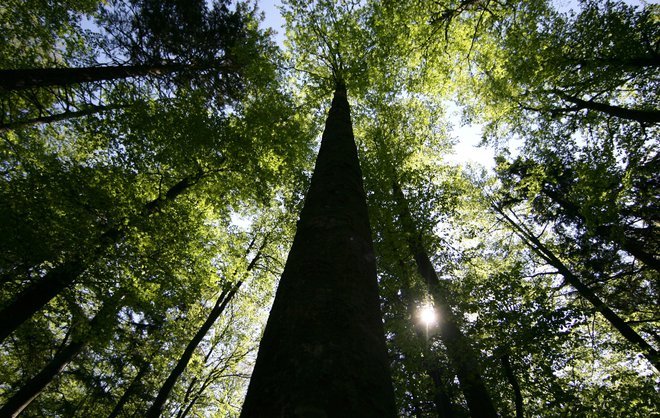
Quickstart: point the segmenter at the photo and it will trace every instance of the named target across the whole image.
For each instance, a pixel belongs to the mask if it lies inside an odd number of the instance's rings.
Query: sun
[[[423,306],[419,308],[418,316],[421,322],[428,327],[428,326],[433,325],[437,323],[437,315],[432,305],[428,304]]]

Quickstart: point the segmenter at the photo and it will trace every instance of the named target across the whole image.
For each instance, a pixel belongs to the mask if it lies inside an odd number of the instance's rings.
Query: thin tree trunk
[[[654,270],[660,272],[660,261],[652,254],[646,251],[643,244],[636,240],[629,238],[623,233],[612,233],[612,226],[602,225],[596,228],[595,232],[598,236],[607,241],[619,244],[623,250],[627,252]],[[560,205],[569,216],[574,219],[579,220],[582,224],[586,223],[585,219],[580,210],[576,205],[566,199],[556,191],[552,190],[547,187],[543,187],[542,190],[550,199]]]
[[[501,362],[508,382],[511,386],[514,392],[516,418],[524,418],[523,399],[521,389],[512,367],[510,360],[510,357],[507,351],[504,348],[501,352]]]
[[[455,410],[456,408],[452,401],[447,389],[447,385],[442,381],[442,371],[439,366],[439,362],[433,360],[428,348],[428,335],[417,326],[414,327],[416,337],[420,346],[425,348],[414,353],[409,352],[408,346],[400,348],[406,357],[412,357],[422,362],[425,371],[433,383],[433,399],[438,418],[452,418],[456,415]],[[407,307],[408,315],[413,319],[417,313],[415,301],[410,297],[408,288],[404,287],[400,289],[401,293],[401,297]],[[405,267],[405,261],[400,258],[399,263],[400,268],[404,271]],[[406,251],[402,251],[395,247],[395,253],[404,255]],[[424,356],[420,358],[420,353]]]
[[[54,86],[63,87],[88,82],[108,81],[112,80],[146,76],[159,76],[193,68],[192,66],[183,64],[165,64],[161,65],[128,65],[70,68],[39,68],[0,70],[0,93],[25,89],[29,88]]]
[[[183,418],[187,415],[194,405],[196,403],[199,393],[193,395],[191,400],[191,395],[198,380],[196,376],[194,376],[187,389],[182,405],[186,406],[178,411],[177,418]],[[209,377],[207,375],[207,380]]]
[[[375,263],[365,195],[352,128],[345,86],[338,82],[327,120],[316,165],[294,239],[260,346],[255,368],[250,382],[241,417],[289,417],[293,416],[318,417],[394,417],[396,413],[379,302]]]
[[[168,377],[161,387],[153,403],[145,415],[146,418],[156,418],[160,417],[164,405],[178,379],[184,371],[198,346],[211,327],[222,313],[241,285],[243,281],[239,281],[231,290],[226,290],[221,293],[209,315],[203,324],[188,344],[186,348]]]
[[[416,263],[419,274],[423,277],[429,286],[434,303],[439,315],[439,336],[446,347],[449,359],[456,372],[472,418],[497,417],[497,413],[481,376],[478,358],[469,340],[462,332],[456,323],[451,307],[443,293],[440,281],[431,260],[423,246],[420,233],[416,227],[406,200],[398,184],[395,182],[393,186],[394,198],[400,210],[400,222]]]
[[[236,294],[243,282],[244,281],[240,280],[229,289],[225,289],[218,298],[208,317],[188,344],[176,365],[160,389],[154,401],[145,416],[148,418],[156,418],[160,416],[166,401],[176,382],[184,371],[193,355],[199,344]],[[261,255],[261,253],[267,242],[265,239],[254,257],[247,267],[245,272],[250,272],[255,266]],[[250,251],[255,241],[254,238],[247,251]]]
[[[61,113],[38,117],[30,119],[12,121],[5,123],[0,123],[0,131],[12,130],[34,125],[39,124],[46,124],[91,115],[103,112],[128,107],[125,105],[111,105],[107,106],[99,105],[92,105],[76,111],[66,111]]]
[[[586,285],[561,262],[535,235],[531,233],[524,227],[516,222],[504,212],[504,210],[493,204],[493,209],[502,216],[531,249],[549,264],[556,268],[568,283],[577,290],[580,295],[591,303],[597,311],[601,313],[620,334],[627,340],[640,349],[648,361],[658,370],[660,370],[660,357],[658,351],[655,349],[634,330],[606,304]]]
[[[206,389],[210,386],[214,379],[213,374],[209,374],[206,378],[202,383],[200,387],[192,397],[192,400],[189,395],[185,401],[186,405],[184,409],[181,409],[177,415],[177,418],[185,418],[190,412],[196,403],[200,398]],[[188,389],[189,391],[187,395],[192,392],[193,387],[191,385]]]
[[[78,355],[94,336],[99,327],[103,327],[110,317],[116,315],[122,296],[115,295],[107,302],[103,306],[93,319],[88,324],[89,329],[85,330],[79,337],[73,339],[73,341],[58,352],[55,356],[43,369],[23,386],[13,395],[9,399],[0,410],[0,417],[15,417],[19,415],[73,359],[74,357]]]
[[[128,387],[124,392],[119,400],[111,412],[108,416],[108,418],[114,418],[118,417],[121,413],[124,407],[136,391],[138,386],[142,383],[142,379],[148,372],[150,367],[150,363],[148,361],[144,361],[138,370],[136,375]]]
[[[637,121],[641,123],[660,123],[660,111],[654,110],[647,110],[631,109],[618,106],[615,106],[604,103],[597,102],[590,100],[588,101],[560,92],[557,94],[563,99],[578,106],[575,110],[584,109],[593,110],[605,113],[609,115],[625,119]]]
[[[432,369],[430,368],[426,370],[434,385],[434,395],[433,397],[438,418],[452,418],[455,416],[454,411],[454,406],[449,395],[446,390],[446,386],[442,379],[440,371],[436,368]]]
[[[49,302],[74,282],[86,270],[86,265],[80,256],[75,256],[49,271],[46,275],[29,286],[8,305],[0,311],[0,343],[24,322],[45,306]],[[160,210],[195,183],[201,178],[202,174],[200,173],[194,176],[185,178],[174,185],[167,191],[165,195],[147,203],[143,208],[142,215],[148,216]],[[97,259],[106,248],[119,241],[124,236],[124,229],[112,228],[102,234],[99,245],[94,249],[89,259]]]
[[[203,391],[205,390],[207,384],[210,384],[213,372],[219,368],[219,364],[217,364],[206,377],[200,388],[195,395],[192,395],[196,385],[199,380],[199,376],[193,376],[189,383],[185,393],[184,398],[181,403],[181,406],[177,414],[177,418],[181,418],[187,414]],[[209,349],[202,363],[206,365],[210,357],[213,353],[218,342],[222,340],[228,329],[227,325],[215,340],[216,342]],[[256,238],[255,237],[249,247],[251,248]],[[185,408],[182,407],[187,404]],[[193,398],[191,401],[191,395]]]

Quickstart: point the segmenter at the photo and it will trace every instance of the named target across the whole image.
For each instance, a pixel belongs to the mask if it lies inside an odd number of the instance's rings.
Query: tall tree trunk
[[[38,87],[46,87],[51,86],[64,87],[87,82],[109,81],[119,79],[147,76],[159,76],[193,68],[192,66],[183,64],[165,64],[161,65],[128,65],[70,68],[39,68],[0,70],[0,93]]]
[[[428,329],[423,330],[418,326],[413,326],[415,337],[419,346],[411,349],[406,343],[400,347],[405,356],[422,362],[424,370],[431,380],[433,384],[433,400],[438,418],[452,418],[456,416],[455,410],[458,408],[453,403],[446,382],[443,381],[443,371],[438,361],[434,359],[429,349],[428,336]],[[402,299],[405,303],[409,317],[414,319],[417,314],[417,306],[414,298],[410,296],[410,289],[403,286],[400,290]],[[402,272],[406,270],[405,261],[402,257],[398,262]],[[404,255],[406,252],[395,247],[394,253]],[[452,380],[455,375],[452,372]],[[418,347],[425,347],[420,350]],[[412,354],[411,351],[417,351]]]
[[[45,116],[41,116],[30,119],[17,120],[4,123],[0,123],[0,131],[12,130],[38,124],[43,124],[61,121],[95,114],[111,110],[128,107],[125,105],[110,105],[106,106],[102,105],[92,105],[76,111],[67,111],[55,114]]]
[[[176,382],[184,371],[198,346],[211,327],[222,313],[229,302],[233,297],[242,283],[240,280],[231,290],[226,290],[221,293],[209,315],[187,346],[177,363],[170,373],[168,377],[161,387],[153,403],[145,415],[148,418],[156,418],[160,417],[164,405]]]
[[[524,418],[523,399],[521,389],[510,361],[510,356],[506,348],[503,348],[499,350],[500,359],[508,382],[511,386],[514,392],[515,408],[516,414],[516,418]]]
[[[0,312],[0,343],[24,322],[45,306],[49,302],[74,282],[86,270],[86,265],[80,256],[75,256],[50,270],[46,275],[29,286],[4,308]],[[195,183],[203,176],[201,172],[193,176],[186,177],[168,189],[165,195],[147,203],[142,210],[142,216],[149,216],[160,210]],[[92,260],[100,257],[106,248],[117,242],[123,237],[124,229],[112,228],[101,234],[100,242],[86,258]]]
[[[138,372],[120,398],[107,418],[114,418],[118,417],[121,413],[124,407],[136,391],[142,380],[146,375],[150,369],[150,365],[149,361],[144,361],[138,370]]]
[[[84,264],[79,257],[75,257],[49,271],[44,277],[39,279],[24,290],[8,305],[0,311],[0,343],[12,333],[17,328],[43,307],[51,300],[74,282],[77,277],[85,270]]]
[[[593,290],[586,285],[549,249],[532,233],[523,226],[516,222],[499,207],[493,204],[493,209],[503,217],[503,218],[526,243],[528,247],[549,264],[553,266],[563,276],[567,283],[577,290],[580,295],[591,303],[597,311],[601,313],[610,324],[627,340],[635,346],[639,348],[648,361],[658,370],[660,370],[660,356],[658,352],[620,317],[604,302],[597,296]]]
[[[591,100],[586,101],[574,96],[572,96],[562,92],[558,92],[558,95],[563,99],[578,106],[575,110],[584,109],[593,110],[605,113],[609,115],[624,119],[633,120],[642,123],[660,123],[660,111],[654,110],[647,110],[631,109],[618,106],[610,105],[606,103],[602,103]]]
[[[455,417],[454,406],[449,395],[446,390],[446,385],[443,381],[441,373],[438,368],[428,368],[427,373],[432,380],[434,385],[434,392],[433,397],[436,411],[438,418],[451,418]]]
[[[185,370],[199,344],[236,294],[243,282],[244,281],[240,280],[229,289],[225,289],[218,298],[208,317],[188,344],[176,365],[160,389],[155,400],[145,415],[148,418],[158,418],[161,414],[164,405],[177,380]],[[261,253],[267,242],[265,239],[261,246],[249,264],[246,269],[246,273],[252,271],[260,257]],[[251,250],[256,238],[255,237],[248,248],[247,253]]]
[[[497,417],[497,413],[481,376],[478,358],[469,340],[462,332],[456,323],[451,307],[443,291],[442,286],[432,263],[423,245],[420,233],[416,227],[405,197],[396,181],[393,186],[394,198],[400,211],[400,222],[407,241],[416,263],[419,274],[424,278],[430,289],[439,318],[439,335],[447,350],[448,357],[457,374],[461,389],[465,397],[471,416],[476,418],[489,417]]]
[[[655,255],[646,250],[643,243],[637,240],[627,237],[624,230],[622,233],[613,231],[614,227],[606,225],[599,225],[594,232],[601,238],[607,241],[619,244],[623,250],[627,252],[654,270],[660,272],[660,262]],[[584,225],[586,221],[579,208],[574,204],[568,200],[561,194],[545,185],[542,189],[543,193],[564,209],[565,213],[570,217],[581,222]]]
[[[365,195],[353,132],[345,86],[338,82],[325,127],[311,183],[263,337],[243,408],[241,417],[392,417],[396,415],[378,295],[375,262]]]
[[[99,328],[103,328],[110,318],[116,314],[120,306],[120,302],[123,297],[119,295],[114,295],[110,300],[106,302],[100,310],[88,324],[88,329],[83,331],[81,335],[73,338],[72,342],[60,350],[50,362],[36,375],[23,386],[13,395],[9,399],[0,410],[0,417],[15,417],[19,415],[71,361],[75,356],[79,354],[99,330]]]

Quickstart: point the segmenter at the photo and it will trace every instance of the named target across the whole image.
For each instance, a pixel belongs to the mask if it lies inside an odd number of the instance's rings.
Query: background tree
[[[93,315],[113,291],[127,292],[130,302],[109,319],[106,333],[96,335],[26,410],[25,414],[110,415],[120,400],[124,404],[114,413],[143,413],[144,403],[155,391],[162,374],[169,374],[169,361],[180,356],[179,348],[190,338],[190,330],[199,327],[201,315],[199,308],[223,282],[217,279],[218,260],[228,253],[222,242],[230,236],[232,212],[268,211],[275,196],[289,207],[296,197],[290,197],[286,184],[303,181],[297,171],[306,165],[308,155],[306,119],[292,112],[292,104],[275,63],[279,57],[272,44],[263,39],[254,65],[242,76],[233,107],[225,100],[222,109],[211,107],[206,90],[183,87],[166,100],[147,97],[126,111],[89,117],[39,129],[23,129],[3,133],[3,213],[2,308],[10,306],[17,296],[39,283],[59,266],[75,266],[67,284],[59,288],[12,333],[3,345],[2,375],[5,379],[1,395],[3,404],[29,382],[57,353],[69,345],[80,323]],[[221,372],[204,377],[203,387],[193,385],[185,406],[172,405],[172,413],[212,408],[207,401],[210,387],[241,387],[255,336],[250,332],[255,315],[247,315],[236,322],[230,336],[206,360]],[[266,283],[255,286],[245,313],[256,311],[254,300],[267,291]],[[235,410],[237,400],[218,398],[216,403]],[[286,234],[278,233],[273,245]],[[182,389],[174,388],[175,400]],[[131,386],[140,374],[143,380]],[[181,383],[190,384],[190,376]]]
[[[470,416],[469,401],[454,368],[456,363],[434,324],[420,324],[417,309],[432,302],[429,285],[407,253],[412,238],[399,228],[405,214],[394,203],[392,177],[400,186],[457,328],[473,348],[483,385],[500,416],[651,416],[658,410],[656,369],[644,357],[658,351],[657,145],[658,7],[583,0],[570,10],[554,1],[289,2],[284,6],[289,50],[282,54],[259,24],[257,8],[244,2],[69,1],[50,4],[25,0],[0,6],[0,68],[13,76],[24,70],[71,70],[159,69],[159,75],[14,90],[2,95],[0,187],[0,310],[56,272],[68,272],[69,284],[58,288],[13,327],[3,319],[6,337],[0,348],[0,407],[35,385],[29,383],[71,347],[85,343],[24,411],[24,416],[143,416],[185,352],[189,360],[161,407],[163,416],[239,415],[261,332],[311,173],[311,161],[328,104],[327,99],[340,79],[347,86],[371,221],[381,306],[398,411],[401,416]],[[483,123],[485,142],[500,154],[495,173],[445,163],[451,145],[450,116],[458,106],[465,122]],[[225,286],[238,274],[247,278],[195,349],[186,350]],[[90,334],[85,332],[95,316],[118,294],[125,295],[120,308]],[[250,275],[244,273],[256,252],[247,250],[254,236],[269,239]],[[627,330],[627,340],[602,313]]]

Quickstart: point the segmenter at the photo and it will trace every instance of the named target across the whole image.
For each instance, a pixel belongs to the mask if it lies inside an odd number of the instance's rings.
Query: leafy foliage
[[[101,66],[185,64],[186,69],[172,74],[2,92],[0,135],[0,306],[4,309],[63,270],[69,280],[0,344],[0,404],[4,404],[74,342],[84,341],[83,347],[23,411],[24,416],[138,416],[144,414],[224,288],[243,283],[221,316],[202,340],[165,404],[165,416],[238,416],[261,331],[289,247],[309,173],[325,99],[340,81],[348,88],[367,193],[377,259],[382,308],[399,412],[403,416],[470,416],[448,349],[435,325],[419,325],[417,308],[432,301],[432,285],[418,273],[393,190],[397,184],[459,328],[477,354],[482,379],[500,416],[656,416],[659,381],[650,356],[602,314],[606,308],[656,353],[659,346],[658,136],[659,6],[635,6],[616,1],[581,0],[574,11],[557,10],[552,3],[467,0],[378,2],[289,0],[281,10],[287,23],[284,53],[259,26],[257,9],[250,3],[131,0],[46,2],[6,1],[0,8],[0,67],[4,70]],[[449,137],[448,105],[461,104],[465,122],[483,122],[485,142],[499,152],[495,172],[447,164],[444,158],[457,139]],[[115,300],[116,310],[100,315]]]

